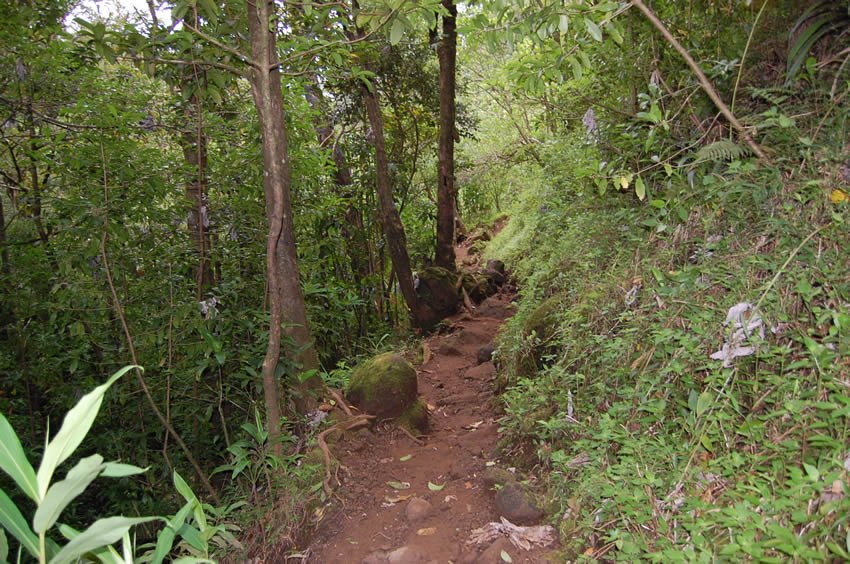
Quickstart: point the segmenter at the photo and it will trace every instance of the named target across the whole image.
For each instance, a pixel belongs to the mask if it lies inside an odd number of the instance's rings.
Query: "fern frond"
[[[695,154],[695,163],[712,162],[719,162],[739,159],[747,155],[749,151],[747,148],[727,139],[721,139],[703,147]]]

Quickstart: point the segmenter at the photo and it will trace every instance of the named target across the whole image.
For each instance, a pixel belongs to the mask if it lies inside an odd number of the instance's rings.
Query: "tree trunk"
[[[436,265],[452,271],[456,269],[454,248],[455,240],[455,223],[456,195],[454,177],[454,150],[456,105],[455,101],[456,79],[456,48],[457,38],[456,25],[457,9],[453,0],[442,0],[442,4],[448,14],[442,17],[443,32],[438,45],[440,118],[438,161],[437,220],[437,237],[435,259]]]
[[[365,259],[367,255],[366,238],[363,228],[362,214],[353,201],[353,194],[351,190],[344,188],[352,184],[352,175],[343,149],[338,143],[334,143],[332,149],[332,156],[335,164],[334,181],[337,188],[337,194],[348,201],[344,222],[341,231],[348,247],[349,261],[358,287],[363,287],[363,281],[369,274],[368,264]],[[334,130],[327,112],[326,102],[319,81],[318,75],[313,75],[311,82],[305,84],[305,97],[311,107],[317,114],[314,126],[319,143],[323,148],[334,141]]]
[[[376,190],[379,202],[379,217],[393,267],[398,279],[401,292],[410,312],[411,320],[414,326],[420,326],[422,318],[419,301],[414,287],[404,228],[394,202],[389,173],[389,167],[385,144],[382,117],[377,94],[364,86],[362,90],[369,121],[371,126],[376,157]]]
[[[270,438],[276,452],[280,452],[280,444],[276,441],[280,432],[280,401],[276,372],[280,357],[282,331],[281,325],[285,318],[290,324],[286,331],[299,349],[295,359],[306,369],[316,367],[318,363],[306,319],[306,311],[299,281],[290,194],[291,177],[285,119],[282,101],[281,78],[273,30],[274,3],[269,0],[246,0],[252,57],[255,64],[251,71],[250,80],[261,131],[264,169],[264,187],[269,227],[266,250],[267,272],[271,315],[268,346],[263,363],[262,375]]]
[[[211,244],[206,172],[207,168],[207,139],[203,130],[201,109],[197,94],[192,94],[184,113],[187,120],[187,128],[181,133],[181,144],[185,161],[188,166],[188,171],[185,187],[185,193],[190,206],[188,221],[188,229],[194,245],[197,261],[195,267],[196,298],[200,300],[214,283],[210,254]],[[193,69],[189,76],[184,77],[181,89],[191,88],[191,83],[198,79]]]

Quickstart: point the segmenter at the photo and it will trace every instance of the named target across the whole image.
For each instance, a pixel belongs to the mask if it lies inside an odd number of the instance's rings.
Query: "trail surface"
[[[331,513],[325,515],[309,550],[309,562],[319,564],[342,563],[500,563],[508,561],[502,552],[514,563],[547,561],[541,548],[528,551],[516,549],[505,537],[479,545],[468,544],[472,531],[500,518],[494,502],[494,492],[483,482],[483,476],[496,460],[495,449],[498,438],[497,414],[493,400],[492,383],[496,370],[491,362],[478,363],[479,348],[491,343],[503,321],[514,312],[510,294],[500,293],[485,300],[472,315],[465,313],[449,318],[449,331],[429,338],[423,344],[424,362],[417,368],[420,397],[430,406],[430,429],[420,444],[393,427],[379,427],[373,431],[363,430],[344,439],[333,449],[344,469],[339,473],[343,483],[336,493],[340,498]]]

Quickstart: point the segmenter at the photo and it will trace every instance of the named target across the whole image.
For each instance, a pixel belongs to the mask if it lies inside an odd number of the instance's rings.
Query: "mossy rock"
[[[479,274],[471,274],[465,273],[463,276],[463,287],[472,301],[476,304],[480,303],[485,299],[494,293],[492,288],[487,278]]]
[[[443,319],[457,312],[461,299],[457,283],[457,274],[441,267],[428,267],[418,272],[417,294],[420,304],[420,311],[418,323],[423,329],[430,329]]]
[[[428,413],[426,405],[423,401],[417,399],[403,414],[396,418],[396,423],[402,426],[415,435],[425,433],[428,429]]]
[[[396,418],[406,412],[417,401],[417,376],[414,367],[400,355],[395,353],[385,353],[369,360],[357,367],[351,377],[347,388],[346,395],[350,402],[361,410],[382,419]]]

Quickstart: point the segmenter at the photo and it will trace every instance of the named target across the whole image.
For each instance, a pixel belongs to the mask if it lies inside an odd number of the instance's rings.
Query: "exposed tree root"
[[[317,435],[317,443],[322,452],[325,469],[325,478],[323,482],[323,487],[325,494],[329,496],[332,494],[331,479],[331,455],[325,438],[331,433],[337,431],[347,431],[366,424],[369,420],[376,419],[374,415],[362,414],[337,423]]]

